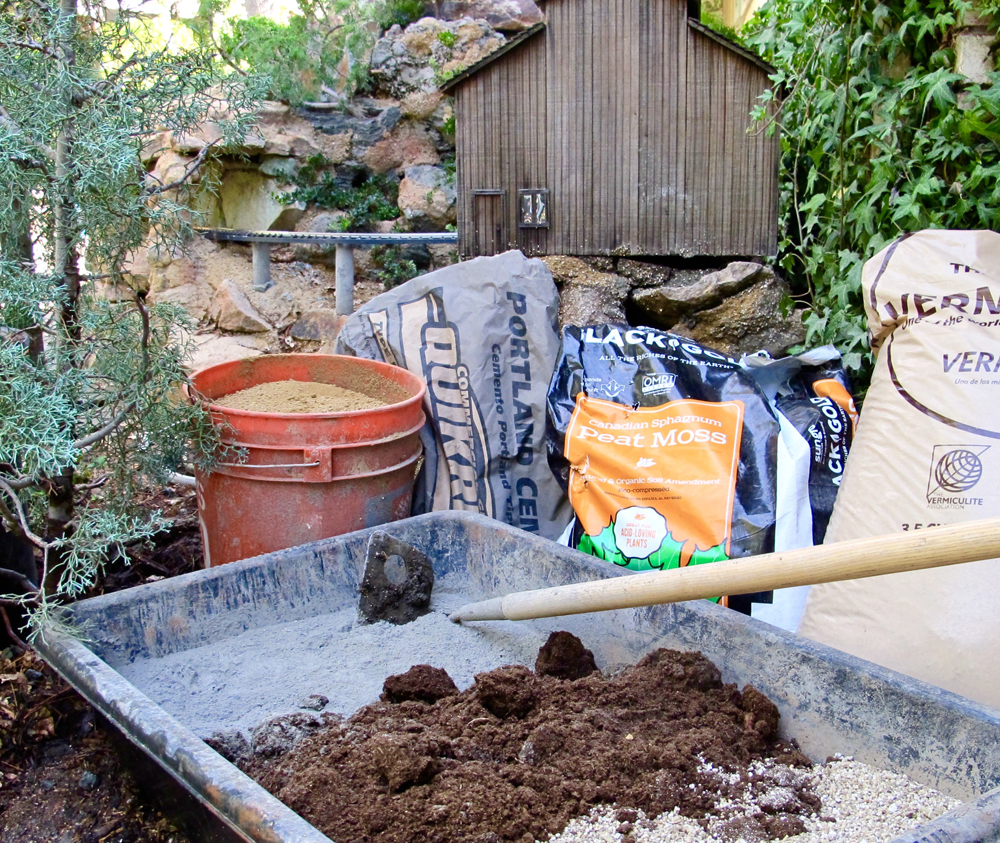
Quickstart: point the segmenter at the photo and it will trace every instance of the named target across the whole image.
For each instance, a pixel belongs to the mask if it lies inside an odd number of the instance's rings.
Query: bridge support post
[[[337,245],[335,261],[335,312],[339,315],[350,315],[353,311],[354,273],[354,263],[353,250],[350,245]]]
[[[253,289],[258,292],[263,292],[269,289],[273,284],[270,273],[270,244],[266,242],[252,242],[252,249],[253,272],[252,285]]]

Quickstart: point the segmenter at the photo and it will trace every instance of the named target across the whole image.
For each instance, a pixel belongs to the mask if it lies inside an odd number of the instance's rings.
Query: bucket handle
[[[319,460],[314,462],[304,463],[268,464],[235,463],[219,462],[214,464],[218,466],[243,469],[253,469],[258,468],[262,469],[285,468],[312,468],[317,467],[321,464]]]

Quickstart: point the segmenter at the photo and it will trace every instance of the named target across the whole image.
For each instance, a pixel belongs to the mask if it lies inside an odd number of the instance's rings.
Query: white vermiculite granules
[[[813,791],[823,800],[819,813],[805,819],[806,833],[784,838],[782,843],[884,843],[958,806],[961,802],[913,781],[905,776],[877,769],[849,758],[838,758],[810,770],[778,769],[779,765],[757,762],[752,771],[774,782],[774,787],[751,800],[739,803],[720,802],[716,807],[720,817],[709,820],[707,832],[697,821],[670,812],[652,819],[637,811],[635,822],[621,823],[616,807],[598,806],[586,816],[572,821],[562,833],[549,838],[549,843],[623,843],[628,843],[761,843],[757,840],[716,836],[712,829],[739,816],[758,812],[770,798],[780,797],[781,776],[814,778]],[[721,778],[728,775],[703,762],[700,773]]]

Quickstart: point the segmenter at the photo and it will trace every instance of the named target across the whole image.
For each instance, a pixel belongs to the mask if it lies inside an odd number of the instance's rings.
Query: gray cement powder
[[[467,591],[445,577],[435,582],[431,613],[400,627],[385,622],[369,625],[358,624],[356,605],[332,613],[289,623],[253,629],[235,637],[156,659],[139,660],[118,668],[118,672],[161,707],[202,738],[236,729],[247,735],[253,727],[276,716],[299,710],[300,703],[311,694],[321,694],[331,701],[324,710],[347,716],[379,698],[385,678],[424,663],[445,669],[461,690],[471,686],[476,674],[513,663],[532,665],[549,631],[534,624],[503,622],[460,626],[447,620],[447,613],[472,600]]]

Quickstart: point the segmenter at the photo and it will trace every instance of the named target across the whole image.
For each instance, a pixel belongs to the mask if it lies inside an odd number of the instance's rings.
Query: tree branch
[[[142,333],[140,339],[140,345],[142,360],[139,383],[146,383],[149,378],[149,343],[151,335],[151,325],[149,312],[145,302],[145,294],[141,292],[136,292],[136,306],[140,314],[142,325]],[[137,406],[137,402],[133,400],[127,403],[107,424],[86,436],[74,441],[73,445],[75,449],[82,450],[94,445],[114,432]]]
[[[95,444],[108,436],[122,424],[135,405],[135,402],[130,402],[121,410],[106,424],[102,427],[86,436],[74,441],[73,445],[74,449],[83,450]]]
[[[25,132],[4,107],[0,103],[0,124],[6,127],[12,135],[16,135],[25,136]],[[55,161],[55,151],[46,145],[34,142],[29,140],[29,144],[51,161]],[[23,159],[25,164],[36,167],[45,169],[41,162],[34,162],[30,159]],[[17,160],[20,164],[22,159],[17,158],[13,160]]]
[[[145,192],[147,196],[154,196],[183,186],[190,178],[204,163],[207,158],[208,154],[214,146],[220,142],[221,138],[209,142],[201,149],[196,157],[187,167],[183,175],[172,183],[168,184],[164,184],[159,178],[152,174],[147,174],[152,178],[159,182],[159,186],[152,188],[147,188]]]
[[[16,516],[0,496],[0,513],[5,523],[15,535],[28,541],[47,553],[51,545],[31,531],[20,500],[15,491],[6,481],[0,478],[0,490],[6,492],[13,504]]]
[[[1,47],[19,47],[41,53],[51,58],[60,58],[59,54],[52,48],[38,42],[31,40],[24,41],[14,40],[7,40],[0,43]]]
[[[139,311],[142,323],[142,331],[140,342],[142,357],[142,363],[141,382],[145,384],[149,378],[149,365],[150,361],[149,350],[149,344],[151,336],[151,325],[149,312],[145,302],[145,293],[136,290],[136,306]]]
[[[242,76],[247,77],[248,73],[238,66],[238,62],[216,41],[214,30],[209,26],[208,36],[211,44],[229,67]],[[245,39],[241,43],[238,48],[242,47],[245,43]]]
[[[38,586],[27,577],[19,572],[6,568],[0,567],[0,577],[11,581],[24,590],[26,594],[37,592]]]
[[[34,485],[38,485],[39,481],[37,478],[23,475],[19,475],[19,476],[7,478],[6,482],[13,490],[18,491],[28,488]],[[10,470],[13,470],[12,465]]]
[[[18,635],[14,631],[11,624],[5,607],[0,606],[0,617],[2,617],[3,623],[6,630],[11,639],[17,646],[26,651],[31,649],[27,643]]]

